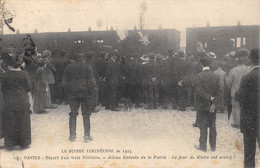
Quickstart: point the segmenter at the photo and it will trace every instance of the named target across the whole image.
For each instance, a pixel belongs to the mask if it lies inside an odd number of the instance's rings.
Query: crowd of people
[[[99,111],[97,105],[104,106],[106,110],[120,111],[120,105],[127,101],[131,107],[150,109],[150,110],[159,108],[186,111],[186,106],[193,106],[192,110],[197,111],[196,120],[193,126],[200,128],[200,145],[195,148],[206,152],[207,127],[210,127],[210,144],[212,152],[216,150],[216,112],[222,113],[227,109],[228,117],[232,116],[232,127],[242,129],[248,138],[252,133],[248,133],[246,124],[252,118],[243,112],[243,108],[247,107],[246,103],[252,99],[244,99],[248,93],[244,91],[240,83],[243,77],[254,69],[250,63],[251,56],[248,50],[244,49],[229,53],[219,60],[214,53],[199,52],[195,55],[186,54],[182,51],[175,53],[169,49],[167,56],[152,52],[139,56],[123,57],[116,49],[111,53],[87,51],[76,49],[71,57],[66,50],[56,49],[52,51],[46,50],[37,55],[36,46],[30,45],[21,50],[14,48],[7,48],[1,54],[1,96],[1,137],[5,137],[4,146],[11,149],[17,145],[26,148],[31,144],[30,113],[42,114],[47,113],[46,108],[56,108],[60,103],[69,104],[71,109],[69,122],[70,130],[70,141],[76,141],[76,119],[80,105],[82,110],[84,129],[84,138],[87,143],[93,139],[90,135],[90,114]],[[257,130],[259,122],[259,111],[253,114],[256,120],[252,127]],[[245,152],[249,158],[246,162],[252,165],[251,145]],[[253,55],[255,60],[259,61],[259,50],[255,49]],[[244,139],[245,147],[248,142],[252,143],[253,139]],[[248,87],[258,87],[259,81],[254,86],[251,82]],[[258,74],[253,74],[245,80],[249,80]],[[259,143],[259,131],[254,130],[258,137]],[[255,62],[253,66],[260,66]],[[242,113],[245,118],[240,118]],[[260,109],[255,107],[255,111]]]

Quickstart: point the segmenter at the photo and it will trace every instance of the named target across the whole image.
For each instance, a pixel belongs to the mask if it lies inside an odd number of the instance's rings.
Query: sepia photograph
[[[260,82],[260,0],[254,0],[0,0],[0,168],[260,168],[260,110],[259,106]]]

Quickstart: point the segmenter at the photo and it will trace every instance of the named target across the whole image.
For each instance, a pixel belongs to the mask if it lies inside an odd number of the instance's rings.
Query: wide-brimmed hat
[[[214,52],[210,52],[206,55],[212,59],[216,59],[216,54]]]

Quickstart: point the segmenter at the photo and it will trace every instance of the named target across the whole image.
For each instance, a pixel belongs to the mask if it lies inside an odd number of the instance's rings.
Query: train
[[[98,53],[102,51],[107,52],[111,52],[116,49],[123,55],[130,58],[134,54],[141,55],[148,52],[164,53],[168,50],[180,51],[180,32],[174,29],[160,29],[158,30],[129,30],[125,32],[125,38],[123,38],[119,35],[118,31],[113,30],[107,31],[92,31],[70,32],[72,31],[64,32],[58,32],[38,33],[36,32],[29,35],[37,48],[37,51],[40,53],[46,50],[52,51],[56,49],[65,50],[72,54],[75,49],[79,48],[85,51],[94,51]],[[7,34],[3,36],[3,46],[6,48],[10,46],[15,46],[18,48],[22,48],[24,44],[25,39],[28,35],[28,34]]]
[[[239,25],[234,26],[223,26],[209,27],[211,26],[205,27],[195,27],[186,29],[186,53],[194,54],[198,52],[198,46],[203,46],[203,49],[207,52],[214,52],[219,59],[222,59],[228,52],[235,51],[242,48],[250,50],[259,46],[260,25]]]

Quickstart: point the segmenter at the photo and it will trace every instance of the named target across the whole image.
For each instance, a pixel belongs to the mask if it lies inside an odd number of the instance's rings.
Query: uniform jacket
[[[260,80],[260,68],[258,67],[257,67],[243,77],[242,77],[240,85],[236,95],[238,95],[236,97],[238,100],[240,104],[241,110],[241,122],[240,126],[241,132],[248,131],[253,131],[257,129],[258,126],[258,130],[259,132],[260,120],[259,102],[260,86],[259,84]]]
[[[66,68],[64,73],[62,82],[63,86],[68,92],[70,98],[83,98],[87,97],[92,96],[92,95],[94,88],[94,83],[95,83],[93,74],[92,69],[90,65],[85,63],[79,62],[76,61],[76,62],[69,64]]]

